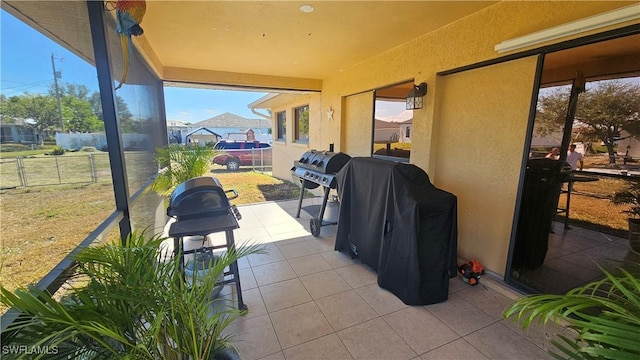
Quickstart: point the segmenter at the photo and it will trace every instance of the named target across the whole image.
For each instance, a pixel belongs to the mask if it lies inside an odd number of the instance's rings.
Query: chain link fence
[[[108,154],[91,154],[84,155],[60,156],[4,159],[0,160],[0,188],[5,189],[21,187],[54,185],[84,183],[111,182],[111,175]]]

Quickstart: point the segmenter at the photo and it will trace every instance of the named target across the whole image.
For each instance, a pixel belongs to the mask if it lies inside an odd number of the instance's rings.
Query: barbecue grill
[[[302,154],[299,160],[295,161],[294,165],[291,169],[292,177],[301,181],[302,187],[298,205],[297,218],[299,217],[305,188],[312,189],[322,186],[324,189],[324,195],[322,204],[318,218],[312,218],[310,221],[310,229],[313,236],[315,237],[319,236],[321,226],[326,225],[331,225],[336,223],[323,223],[324,212],[326,207],[330,189],[335,189],[337,185],[335,174],[343,168],[351,159],[349,155],[342,153],[335,153],[331,151],[324,151],[310,150]]]
[[[190,179],[180,184],[172,193],[167,211],[167,215],[175,219],[169,229],[168,235],[174,239],[174,256],[180,256],[180,269],[184,270],[184,255],[209,252],[215,249],[226,248],[230,249],[235,248],[233,230],[239,228],[238,221],[241,217],[239,212],[235,206],[229,204],[229,200],[237,198],[238,194],[235,190],[223,190],[222,186],[216,178],[203,176]],[[230,264],[230,271],[224,273],[224,276],[231,276],[229,280],[224,280],[223,283],[235,282],[238,296],[238,308],[245,311],[248,307],[243,303],[240,280],[237,262]],[[205,237],[210,234],[225,231],[226,245],[204,246]],[[204,245],[200,248],[184,251],[184,243],[182,239],[187,236],[202,236]],[[230,192],[231,196],[227,197]]]
[[[512,264],[512,269],[534,269],[540,267],[544,262],[548,248],[548,240],[552,221],[556,214],[565,213],[565,227],[567,224],[571,184],[577,182],[597,181],[596,178],[575,175],[570,165],[566,161],[543,158],[528,159],[522,193],[522,197]],[[567,193],[567,203],[564,209],[558,208],[559,199],[564,183],[570,183]]]

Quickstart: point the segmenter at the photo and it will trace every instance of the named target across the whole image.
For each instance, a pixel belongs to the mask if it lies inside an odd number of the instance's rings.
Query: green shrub
[[[54,155],[63,155],[65,153],[65,149],[59,146],[57,146],[53,148],[52,153]]]

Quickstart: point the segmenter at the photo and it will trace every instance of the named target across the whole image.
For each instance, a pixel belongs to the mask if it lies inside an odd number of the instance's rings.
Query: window
[[[301,143],[308,143],[309,139],[309,106],[305,105],[294,109],[295,137],[295,141]]]
[[[278,112],[276,115],[277,123],[277,130],[276,139],[281,141],[285,141],[286,139],[286,113],[287,112],[283,111],[282,112]]]
[[[378,157],[395,161],[408,162],[410,157],[411,145],[411,130],[413,119],[413,110],[406,110],[406,105],[405,98],[413,86],[413,81],[409,81],[389,86],[384,88],[376,89],[375,94],[373,127],[374,131],[373,135],[372,146],[373,157]]]

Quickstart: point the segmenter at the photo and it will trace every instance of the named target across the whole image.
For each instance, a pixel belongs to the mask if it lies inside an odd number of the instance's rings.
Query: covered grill
[[[312,189],[322,186],[324,187],[324,194],[323,201],[318,218],[312,218],[310,222],[310,228],[312,235],[316,237],[319,235],[321,226],[324,225],[322,221],[328,198],[330,189],[335,189],[337,184],[335,174],[343,168],[351,159],[349,155],[342,153],[335,153],[331,151],[324,151],[310,150],[302,154],[299,160],[295,161],[291,171],[294,179],[299,179],[302,185],[302,189],[299,200],[298,209],[296,217],[299,217],[305,188]]]
[[[181,270],[184,266],[184,255],[208,251],[221,248],[235,248],[233,230],[239,228],[238,221],[241,217],[237,208],[229,203],[229,199],[235,199],[238,195],[235,190],[223,190],[222,186],[216,178],[203,176],[190,179],[177,186],[170,198],[170,203],[167,210],[167,214],[176,220],[170,226],[168,235],[174,239],[174,256],[181,256]],[[200,236],[205,237],[210,234],[224,231],[226,236],[226,245],[204,246],[199,249],[184,251],[183,236]],[[243,303],[240,280],[237,262],[230,264],[230,271],[223,274],[232,278],[223,281],[225,283],[235,282],[238,296],[238,308],[245,311],[247,306]],[[227,197],[228,192],[233,195]]]
[[[523,269],[534,269],[539,267],[543,264],[547,253],[549,233],[554,216],[558,213],[565,213],[565,226],[568,215],[571,184],[567,191],[567,203],[565,209],[558,209],[558,204],[563,184],[568,183],[592,181],[596,181],[596,178],[575,175],[572,171],[570,164],[565,161],[545,158],[534,158],[527,161],[521,204],[512,263],[513,269],[519,271]]]

